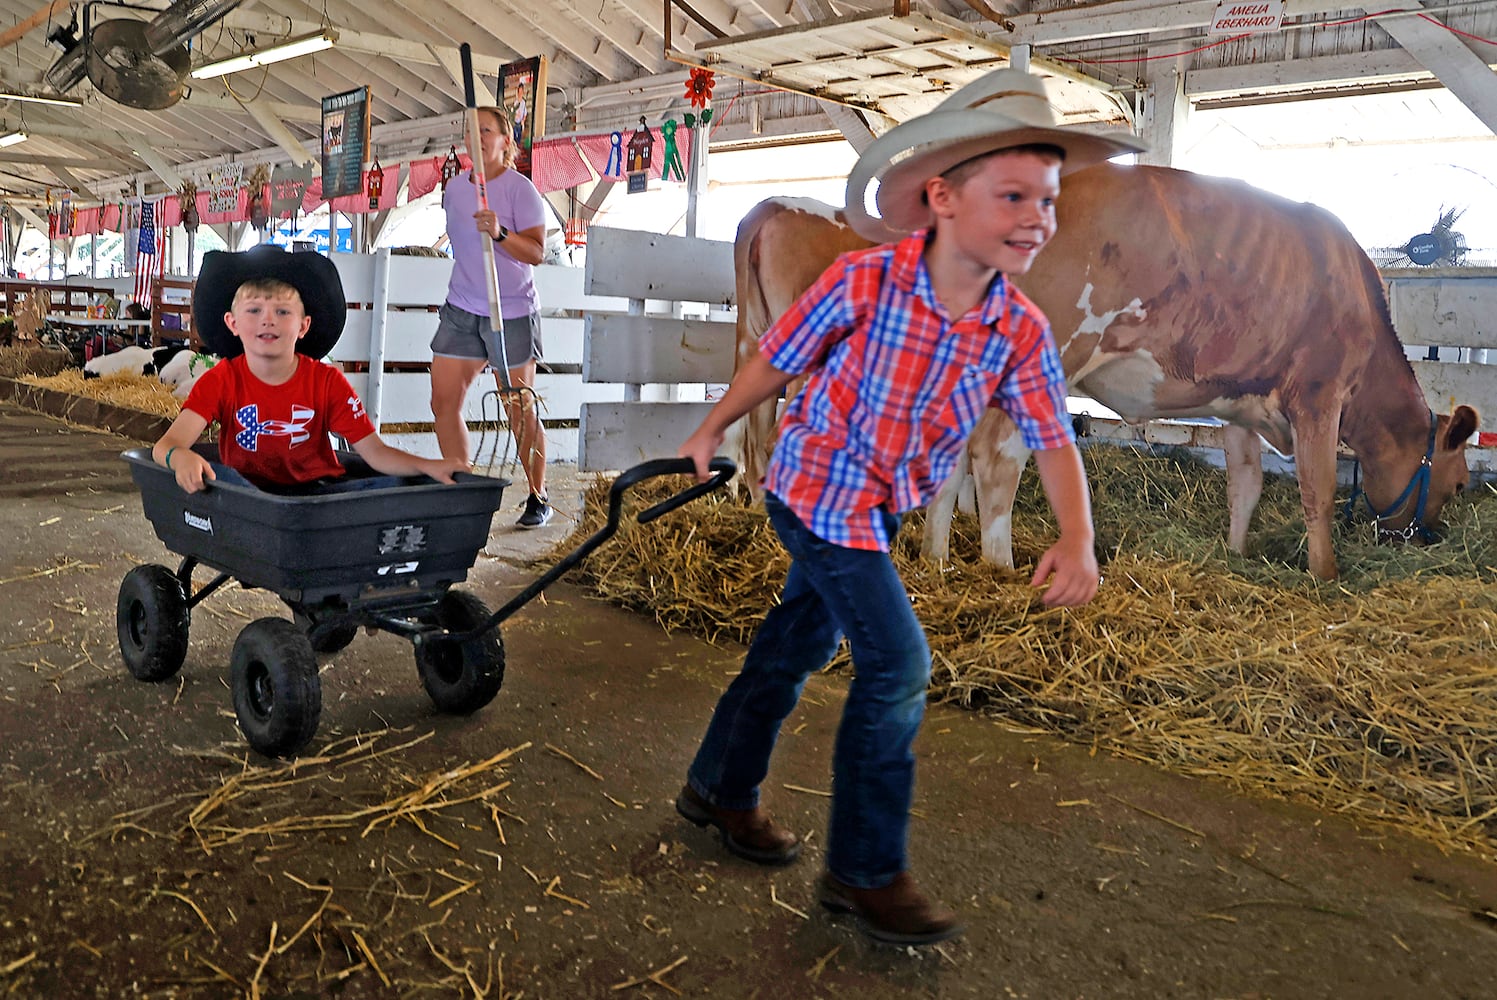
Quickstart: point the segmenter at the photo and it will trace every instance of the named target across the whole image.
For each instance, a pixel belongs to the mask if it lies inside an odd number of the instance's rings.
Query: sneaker
[[[531,493],[527,499],[524,511],[517,522],[518,526],[525,528],[538,528],[548,523],[552,516],[553,510],[547,498]]]

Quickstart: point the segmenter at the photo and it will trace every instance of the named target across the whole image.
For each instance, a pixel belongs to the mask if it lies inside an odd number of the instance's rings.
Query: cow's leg
[[[939,489],[934,499],[927,507],[925,529],[921,547],[921,556],[928,560],[945,561],[950,558],[949,534],[959,495],[972,478],[969,450],[970,445],[964,445],[952,473]]]
[[[999,410],[989,409],[977,425],[968,444],[976,490],[983,560],[1005,568],[1013,568],[1012,511],[1020,478],[1030,453],[1014,423]]]
[[[1337,425],[1335,420],[1317,416],[1291,420],[1294,437],[1297,475],[1307,532],[1309,571],[1322,580],[1334,579],[1338,574],[1332,542],[1332,521],[1335,510]]]
[[[1224,432],[1224,449],[1227,483],[1229,518],[1228,545],[1233,552],[1244,553],[1250,519],[1261,496],[1263,479],[1260,436],[1255,432],[1229,423]]]
[[[740,421],[740,432],[737,436],[739,449],[740,487],[747,489],[751,497],[757,500],[760,493],[760,482],[767,469],[769,458],[773,449],[777,416],[777,400],[767,400],[748,412]]]
[[[955,503],[958,511],[973,516],[978,516],[975,484],[975,480],[970,471],[970,459],[965,465],[965,472],[957,486]]]

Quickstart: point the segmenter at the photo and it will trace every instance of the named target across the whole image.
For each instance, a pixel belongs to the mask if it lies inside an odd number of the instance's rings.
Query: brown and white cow
[[[1435,521],[1445,502],[1469,479],[1463,448],[1479,422],[1474,409],[1459,405],[1452,415],[1432,415],[1392,326],[1379,275],[1368,257],[1336,217],[1312,205],[1292,202],[1237,182],[1167,168],[1105,164],[1065,177],[1058,205],[1058,233],[1019,284],[1050,319],[1072,390],[1087,394],[1134,423],[1156,418],[1210,416],[1224,420],[1229,496],[1229,545],[1241,552],[1262,485],[1260,436],[1283,455],[1294,454],[1308,533],[1309,568],[1318,578],[1333,578],[1337,571],[1331,539],[1338,439],[1361,459],[1366,498],[1388,529]],[[840,252],[869,245],[847,226],[839,210],[807,199],[772,198],[756,206],[741,222],[735,246],[739,311],[737,351],[741,363],[763,332]],[[969,443],[986,559],[1012,567],[1011,508],[1027,452],[1008,418],[994,408],[980,422]],[[743,464],[747,482],[757,485],[774,438],[774,405],[768,403],[745,419]],[[927,517],[926,555],[945,557],[950,520],[962,476],[960,470],[943,488]],[[1421,490],[1416,474],[1429,469]]]

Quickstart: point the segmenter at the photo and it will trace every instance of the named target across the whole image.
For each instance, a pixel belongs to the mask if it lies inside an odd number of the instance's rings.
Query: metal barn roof
[[[184,16],[223,13],[184,41],[192,65],[331,29],[337,41],[323,52],[211,79],[186,79],[181,100],[154,111],[106,97],[95,78],[153,71],[100,56],[89,73],[60,93],[78,105],[46,105],[0,95],[0,135],[22,131],[27,140],[0,149],[0,199],[13,206],[39,205],[48,189],[70,189],[81,203],[173,188],[223,161],[310,163],[319,155],[320,98],[366,85],[372,89],[373,147],[383,163],[444,153],[459,137],[462,96],[457,46],[471,44],[482,90],[492,89],[500,65],[539,54],[548,60],[547,134],[605,131],[684,112],[688,68],[705,65],[717,74],[718,141],[765,139],[828,130],[866,137],[929,106],[943,94],[988,68],[1005,64],[1013,47],[1024,45],[1034,68],[1052,77],[1070,112],[1081,120],[1126,122],[1144,109],[1150,90],[1183,74],[1185,98],[1202,106],[1285,100],[1319,93],[1404,93],[1402,107],[1360,122],[1318,123],[1304,104],[1296,106],[1305,127],[1268,138],[1292,142],[1326,132],[1353,141],[1388,127],[1438,130],[1428,94],[1448,90],[1488,133],[1497,131],[1497,85],[1488,65],[1496,56],[1497,4],[1480,2],[1363,10],[1315,0],[1285,0],[1282,30],[1239,37],[1208,34],[1215,0],[993,3],[983,0],[871,2],[731,0],[356,0],[185,0],[130,3],[0,0],[0,35],[8,50],[0,74],[0,91],[13,95],[57,94],[68,77],[66,42],[107,21],[155,21],[171,5]]]

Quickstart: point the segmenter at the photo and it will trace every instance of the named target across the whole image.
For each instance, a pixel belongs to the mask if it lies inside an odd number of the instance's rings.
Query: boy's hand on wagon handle
[[[725,438],[725,434],[714,432],[704,424],[686,440],[677,452],[678,457],[691,459],[695,468],[695,478],[698,483],[705,482],[711,477],[708,465],[716,455]]]
[[[441,483],[450,484],[455,483],[455,474],[460,473],[468,473],[472,471],[471,464],[465,460],[441,458],[429,459],[422,458],[418,462],[418,468],[421,473]]]
[[[172,451],[170,468],[179,486],[187,493],[195,493],[204,489],[205,483],[217,479],[210,463],[190,448],[174,447]]]

